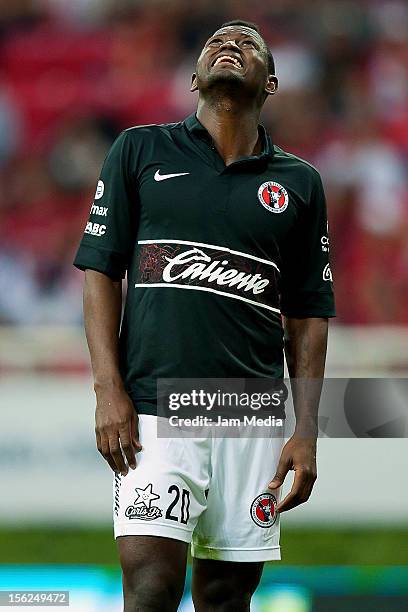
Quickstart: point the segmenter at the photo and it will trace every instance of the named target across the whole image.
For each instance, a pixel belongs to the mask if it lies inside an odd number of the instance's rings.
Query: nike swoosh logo
[[[154,176],[154,180],[159,182],[165,180],[176,177],[191,174],[188,172],[177,173],[167,174],[160,174],[160,170],[157,170]]]

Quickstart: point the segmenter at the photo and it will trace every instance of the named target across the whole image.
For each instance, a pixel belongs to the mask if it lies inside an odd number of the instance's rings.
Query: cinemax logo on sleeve
[[[87,222],[85,230],[85,234],[90,234],[94,236],[101,236],[105,234],[106,232],[106,225],[102,225],[98,223],[88,222]]]
[[[108,212],[108,207],[104,207],[93,204],[91,207],[91,214],[93,214],[99,216],[107,216]]]

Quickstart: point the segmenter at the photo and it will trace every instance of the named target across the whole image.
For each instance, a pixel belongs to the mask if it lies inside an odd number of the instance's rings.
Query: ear
[[[268,95],[273,95],[277,92],[278,88],[278,78],[274,75],[269,75],[268,78],[267,83],[265,87],[265,93]]]
[[[198,90],[197,81],[197,77],[196,73],[193,73],[192,76],[191,80],[191,84],[190,91],[193,92],[197,91]]]

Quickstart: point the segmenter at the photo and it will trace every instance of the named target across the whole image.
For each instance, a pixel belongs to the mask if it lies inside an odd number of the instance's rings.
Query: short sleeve
[[[115,280],[119,280],[125,276],[132,256],[136,235],[139,204],[138,191],[132,170],[135,164],[134,153],[128,134],[125,130],[119,136],[112,146],[104,162],[97,185],[94,199],[79,248],[74,261],[74,265],[81,270],[92,269],[105,274]]]
[[[326,203],[324,191],[320,176],[316,171],[309,201],[300,214],[292,235],[282,251],[281,302],[281,311],[284,316],[297,318],[314,317],[335,317],[335,309],[332,274],[329,259],[329,241]]]

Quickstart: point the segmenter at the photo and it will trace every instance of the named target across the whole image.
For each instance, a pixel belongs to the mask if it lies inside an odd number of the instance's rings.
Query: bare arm
[[[324,318],[306,318],[302,319],[289,318],[285,319],[285,350],[292,387],[296,419],[296,425],[294,434],[287,442],[282,451],[277,471],[268,488],[275,489],[281,486],[289,470],[295,470],[295,477],[291,491],[278,506],[278,511],[282,512],[291,509],[304,502],[309,498],[317,475],[316,464],[317,420],[318,408],[325,365],[328,328],[328,321]]]
[[[91,359],[97,403],[95,415],[95,428],[97,447],[112,469],[125,475],[128,470],[121,448],[130,467],[136,468],[135,453],[141,449],[138,437],[137,416],[132,402],[125,390],[119,369],[118,341],[122,306],[122,291],[121,282],[114,281],[104,274],[88,269],[85,273],[84,296],[84,316],[85,330]]]

